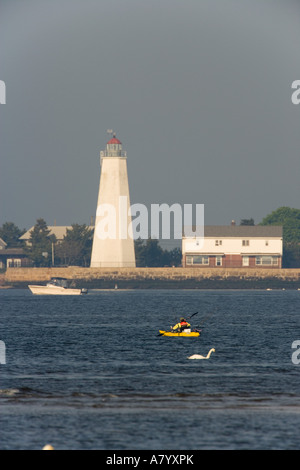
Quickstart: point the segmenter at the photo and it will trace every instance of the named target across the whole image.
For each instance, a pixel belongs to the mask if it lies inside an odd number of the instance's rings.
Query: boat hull
[[[81,295],[84,293],[79,289],[67,288],[59,286],[46,286],[32,285],[28,285],[29,288],[33,295]]]
[[[200,332],[193,332],[195,331],[189,332],[173,332],[161,330],[159,330],[160,334],[164,336],[175,337],[196,337],[200,336]]]

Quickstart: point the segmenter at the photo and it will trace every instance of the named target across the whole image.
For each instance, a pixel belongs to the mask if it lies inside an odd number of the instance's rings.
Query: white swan
[[[191,356],[187,358],[189,359],[209,359],[211,355],[212,352],[215,352],[215,349],[213,348],[208,352],[207,356],[203,356],[198,354],[191,355]]]
[[[54,447],[50,444],[46,444],[43,448],[42,450],[54,450]]]

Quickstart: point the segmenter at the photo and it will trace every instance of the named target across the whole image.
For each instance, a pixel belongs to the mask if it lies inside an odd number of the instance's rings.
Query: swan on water
[[[212,352],[215,352],[215,349],[213,348],[208,352],[207,356],[203,356],[198,354],[191,355],[191,356],[187,358],[189,359],[209,359],[211,355]]]

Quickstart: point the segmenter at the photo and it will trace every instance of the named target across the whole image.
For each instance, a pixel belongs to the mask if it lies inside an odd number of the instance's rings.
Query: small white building
[[[204,226],[204,237],[190,236],[183,235],[182,240],[182,263],[183,267],[226,267],[282,268],[282,263],[283,245],[282,230],[282,226],[250,226],[244,225],[238,226],[234,224],[228,226]]]

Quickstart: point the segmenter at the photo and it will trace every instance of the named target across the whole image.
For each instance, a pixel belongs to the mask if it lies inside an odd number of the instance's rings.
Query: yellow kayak
[[[166,336],[177,337],[179,336],[184,337],[198,337],[200,334],[201,333],[197,331],[185,332],[173,332],[169,331],[159,330],[159,331],[162,336]]]

